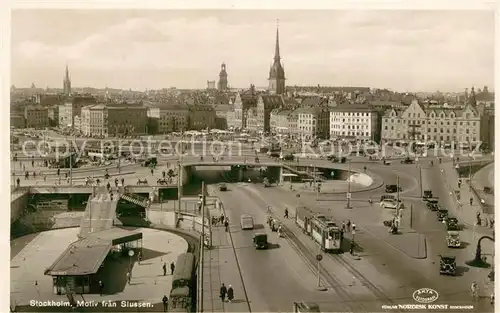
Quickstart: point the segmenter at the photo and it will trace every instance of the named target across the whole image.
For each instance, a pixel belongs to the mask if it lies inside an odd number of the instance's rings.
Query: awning
[[[298,176],[298,175],[291,173],[285,173],[281,175],[284,177],[294,177]]]

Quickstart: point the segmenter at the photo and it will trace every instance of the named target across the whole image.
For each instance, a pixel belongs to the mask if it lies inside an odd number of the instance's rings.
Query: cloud
[[[289,84],[308,85],[343,85],[347,84],[404,89],[410,88],[425,89],[459,90],[470,85],[491,85],[493,81],[493,47],[494,15],[487,12],[433,11],[333,11],[317,13],[304,11],[304,14],[287,18],[286,12],[280,13],[280,36],[281,52]],[[35,73],[40,85],[46,82],[60,84],[60,77],[65,62],[70,62],[74,84],[102,86],[108,81],[120,82],[119,72],[126,88],[159,88],[168,86],[189,87],[203,87],[207,79],[216,79],[221,61],[228,65],[230,83],[234,86],[246,87],[252,82],[259,86],[265,85],[270,63],[274,54],[275,20],[261,19],[257,10],[251,18],[246,15],[242,22],[227,22],[223,14],[207,11],[205,16],[165,18],[136,17],[124,19],[83,35],[80,28],[77,33],[81,36],[69,42],[33,40],[35,31],[31,30],[25,38],[13,38],[12,69],[16,84],[30,84]],[[144,77],[159,77],[158,72],[164,71],[166,78],[159,81],[123,79],[128,70],[135,77],[141,72]],[[44,71],[36,71],[43,63]],[[89,75],[93,72],[100,75]]]

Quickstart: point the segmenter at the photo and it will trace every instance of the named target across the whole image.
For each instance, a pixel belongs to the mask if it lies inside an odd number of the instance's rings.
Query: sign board
[[[323,257],[321,254],[317,254],[316,256],[316,260],[318,261],[322,261]]]
[[[352,194],[351,193],[347,193],[346,196],[347,199],[351,199]]]

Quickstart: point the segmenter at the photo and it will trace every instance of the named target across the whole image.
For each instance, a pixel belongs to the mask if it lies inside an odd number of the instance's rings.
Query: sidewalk
[[[451,194],[452,201],[458,206],[450,208],[464,224],[473,227],[476,223],[476,216],[477,212],[481,212],[482,223],[482,227],[485,227],[485,218],[490,216],[484,213],[480,204],[480,200],[470,188],[469,182],[462,183],[461,188],[458,189],[459,176],[451,161],[439,165],[440,170],[446,186]],[[455,190],[459,190],[460,192],[460,199],[458,199]],[[469,203],[469,200],[472,196],[473,202],[472,207]]]
[[[203,308],[205,312],[249,312],[249,304],[246,299],[241,274],[238,265],[230,233],[226,233],[223,226],[214,226],[212,229],[212,249],[204,249],[204,260],[203,303]],[[219,290],[223,282],[227,288],[231,285],[234,290],[235,299],[230,303],[226,302],[222,302],[219,296]]]

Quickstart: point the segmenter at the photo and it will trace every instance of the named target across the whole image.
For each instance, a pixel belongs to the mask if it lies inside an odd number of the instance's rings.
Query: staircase
[[[127,201],[135,204],[144,208],[148,208],[148,204],[147,199],[139,199],[135,198],[138,196],[133,196],[130,194],[121,194],[121,199],[123,199]]]

